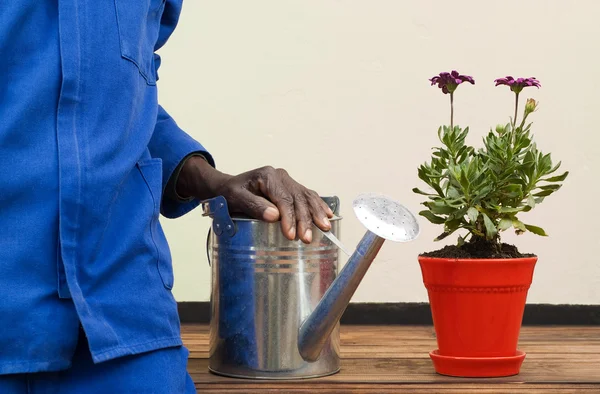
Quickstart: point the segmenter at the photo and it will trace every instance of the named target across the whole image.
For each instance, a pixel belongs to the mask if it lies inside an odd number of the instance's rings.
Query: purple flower
[[[432,86],[437,84],[444,94],[453,93],[457,87],[459,85],[464,82],[468,82],[474,84],[474,80],[471,76],[461,75],[456,71],[454,69],[451,73],[443,72],[433,77],[429,80]]]
[[[514,79],[511,75],[504,78],[500,78],[495,80],[495,86],[504,85],[509,86],[511,90],[516,93],[520,93],[523,88],[526,87],[534,86],[538,88],[542,86],[540,83],[535,77],[525,78],[520,78]]]

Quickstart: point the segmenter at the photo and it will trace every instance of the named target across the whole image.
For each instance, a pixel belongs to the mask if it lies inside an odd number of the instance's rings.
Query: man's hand
[[[316,192],[308,189],[291,178],[285,170],[265,167],[234,176],[221,173],[208,164],[203,158],[191,157],[186,161],[178,178],[177,189],[178,194],[182,196],[192,196],[202,200],[221,195],[227,200],[229,208],[232,213],[242,213],[256,219],[261,219],[271,223],[281,220],[282,233],[291,241],[297,237],[306,243],[310,243],[312,239],[312,223],[327,232],[331,227],[329,220],[333,215],[332,211]]]

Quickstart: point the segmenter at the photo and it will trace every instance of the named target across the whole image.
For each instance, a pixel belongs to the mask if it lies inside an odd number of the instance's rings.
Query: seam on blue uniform
[[[143,168],[144,164],[136,164],[137,168],[141,175],[149,191],[149,193],[152,199],[153,207],[153,215],[151,220],[150,233],[154,247],[156,256],[156,267],[164,287],[170,290],[173,286],[172,284],[167,282],[163,276],[160,269],[161,255],[160,250],[158,246],[157,239],[156,229],[158,218],[159,213],[160,215],[160,204],[161,206],[160,196],[155,196],[151,185],[149,180],[144,172]],[[153,165],[151,160],[148,165]],[[162,169],[162,159],[161,161],[161,171]],[[162,181],[161,183],[161,192],[162,190]]]
[[[182,346],[183,344],[180,336],[175,337],[165,338],[162,339],[145,342],[139,344],[128,346],[118,346],[99,352],[92,352],[93,360],[96,363],[112,359],[123,356],[137,354],[149,351],[172,347]]]

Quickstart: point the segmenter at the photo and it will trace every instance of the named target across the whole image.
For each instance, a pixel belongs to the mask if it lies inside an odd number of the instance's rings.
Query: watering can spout
[[[363,237],[347,263],[315,308],[301,325],[298,334],[298,352],[305,361],[312,362],[318,360],[321,352],[349,303],[357,288],[385,241],[407,242],[416,238],[419,233],[419,226],[417,221],[410,211],[398,203],[384,196],[372,194],[362,194],[353,203],[353,209],[358,219],[368,230]]]
[[[384,243],[384,239],[369,231],[364,236],[349,260],[316,307],[300,327],[298,341],[299,353],[305,361],[313,362],[317,361],[324,346],[348,305],[350,300],[374,259]]]

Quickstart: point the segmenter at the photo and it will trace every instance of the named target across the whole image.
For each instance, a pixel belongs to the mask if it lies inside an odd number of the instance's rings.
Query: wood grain
[[[281,382],[232,379],[213,375],[208,372],[208,327],[204,325],[184,325],[182,329],[182,337],[190,352],[188,369],[200,393],[314,393],[315,389],[322,393],[476,393],[600,393],[600,327],[523,327],[521,334],[519,348],[528,353],[519,376],[493,379],[473,379],[444,377],[435,373],[427,353],[436,347],[435,333],[432,327],[424,326],[342,326],[341,337],[342,371],[338,374],[320,379]]]

